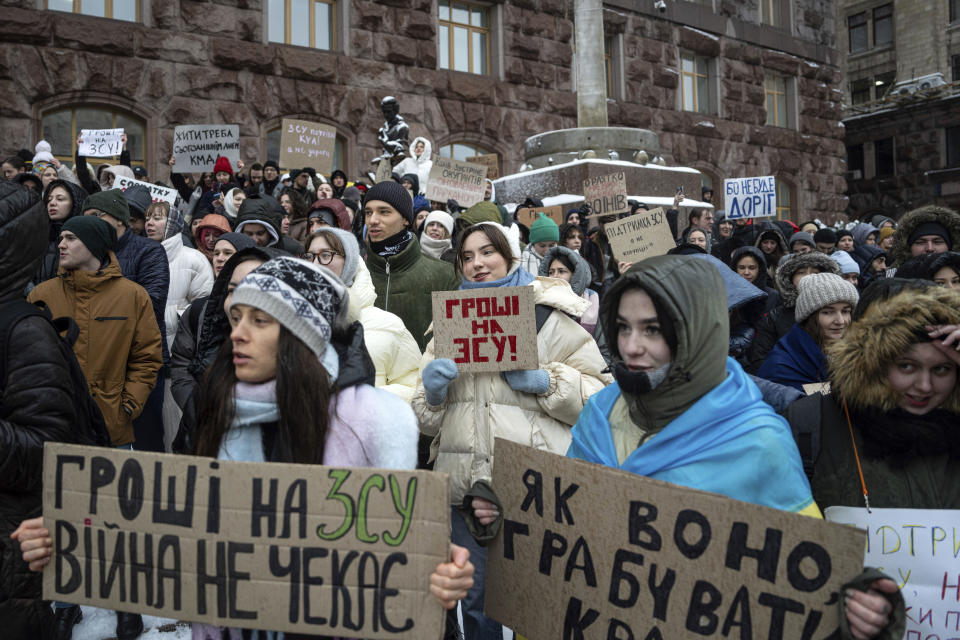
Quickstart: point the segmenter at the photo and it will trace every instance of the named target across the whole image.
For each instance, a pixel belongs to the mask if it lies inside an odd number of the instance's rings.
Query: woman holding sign
[[[567,283],[549,278],[536,278],[521,268],[519,246],[509,240],[505,229],[497,223],[485,222],[466,227],[460,234],[456,266],[462,278],[461,291],[520,286],[533,286],[535,302],[551,311],[537,334],[539,369],[498,373],[461,373],[451,359],[434,359],[434,341],[426,346],[420,380],[412,402],[423,433],[434,438],[435,470],[450,473],[453,506],[453,542],[468,547],[477,566],[476,585],[462,605],[465,637],[469,640],[501,639],[501,625],[483,616],[483,581],[486,553],[473,538],[490,539],[495,534],[462,515],[458,507],[466,507],[469,515],[470,495],[490,495],[489,485],[494,457],[493,442],[497,436],[562,455],[570,441],[570,428],[590,395],[599,391],[613,379],[602,371],[606,366],[592,337],[576,322],[590,304],[575,294]]]
[[[357,323],[346,326],[347,298],[345,285],[324,268],[293,258],[276,258],[261,265],[241,280],[229,300],[230,339],[221,347],[200,388],[199,417],[194,446],[194,454],[228,461],[269,462],[405,469],[414,469],[417,458],[417,423],[408,405],[393,394],[375,389],[366,382],[374,377]],[[445,608],[451,609],[473,583],[468,550],[453,546],[451,562],[439,564],[430,577],[430,589]],[[38,570],[48,563],[52,552],[40,518],[23,523],[15,534],[32,569]],[[222,638],[222,630],[195,622],[194,638]],[[228,637],[240,637],[239,631],[232,631]]]

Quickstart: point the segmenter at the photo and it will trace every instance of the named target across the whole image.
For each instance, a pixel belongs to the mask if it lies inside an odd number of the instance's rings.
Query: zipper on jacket
[[[93,318],[97,321],[111,321],[116,320],[121,321],[129,319],[125,316],[101,316]]]
[[[385,259],[385,272],[387,277],[386,290],[384,301],[384,311],[389,311],[390,280],[390,272],[391,274],[389,259]]]

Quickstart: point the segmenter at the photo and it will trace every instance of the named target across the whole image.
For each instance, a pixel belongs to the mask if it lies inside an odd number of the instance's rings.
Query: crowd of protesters
[[[39,574],[53,553],[39,514],[43,442],[91,442],[90,433],[79,433],[80,411],[97,408],[111,446],[244,461],[432,469],[450,474],[452,560],[436,567],[429,588],[451,613],[446,636],[485,640],[503,637],[501,625],[483,615],[485,545],[503,514],[491,478],[496,438],[815,518],[829,505],[862,506],[868,492],[873,507],[960,509],[960,385],[960,252],[960,214],[939,205],[832,227],[813,220],[728,219],[720,209],[687,209],[680,194],[666,216],[678,245],[665,254],[633,264],[617,261],[603,228],[617,216],[595,216],[585,205],[568,209],[562,225],[543,214],[527,227],[514,217],[517,207],[541,207],[544,194],[531,193],[524,203],[497,203],[492,182],[484,200],[468,207],[425,199],[432,143],[417,137],[391,180],[377,183],[336,170],[327,177],[308,167],[282,172],[275,161],[234,166],[223,156],[203,175],[180,174],[171,156],[168,176],[148,176],[123,153],[118,164],[94,166],[78,154],[71,169],[54,158],[47,143],[4,161],[0,193],[0,373],[0,480],[0,616],[12,637],[69,638],[82,613],[76,604],[42,602]],[[431,321],[431,292],[531,286],[536,304],[538,368],[499,374],[462,372],[451,359],[435,357]],[[842,602],[846,633],[855,638],[896,637],[903,632],[903,602],[895,582],[874,570],[855,577]],[[177,203],[155,202],[145,187],[113,188],[117,175],[174,187]],[[72,349],[84,381],[78,384],[51,318],[68,318],[75,328]],[[117,612],[117,637],[134,638],[144,630],[140,615]],[[221,631],[195,624],[194,637],[220,637]],[[40,315],[27,310],[24,300],[44,305]],[[632,213],[648,206],[631,200]]]

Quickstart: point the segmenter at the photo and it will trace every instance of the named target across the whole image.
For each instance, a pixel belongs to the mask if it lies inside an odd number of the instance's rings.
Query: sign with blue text
[[[776,215],[776,182],[773,176],[724,179],[724,201],[728,219],[771,217]]]
[[[429,577],[438,564],[447,561],[449,548],[449,492],[446,474],[293,464],[231,462],[199,457],[47,443],[44,449],[43,518],[53,538],[54,556],[43,576],[43,598],[216,625],[341,637],[439,640],[443,632],[444,611],[429,591]]]

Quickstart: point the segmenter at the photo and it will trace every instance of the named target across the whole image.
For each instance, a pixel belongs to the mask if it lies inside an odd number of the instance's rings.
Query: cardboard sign
[[[217,625],[358,638],[441,638],[445,613],[429,592],[429,576],[439,563],[447,561],[449,538],[448,480],[445,474],[286,464],[224,462],[206,458],[47,443],[44,452],[44,526],[52,533],[55,556],[43,577],[44,598]]]
[[[584,201],[591,207],[592,213],[587,217],[612,215],[630,211],[630,206],[627,201],[627,191],[625,173],[621,172],[586,179],[583,183]]]
[[[393,180],[392,179],[392,162],[388,159],[384,158],[379,161],[376,173],[375,183]]]
[[[218,156],[224,156],[230,161],[232,168],[236,171],[239,154],[239,125],[181,125],[174,128],[173,154],[175,159],[174,170],[179,173],[211,172]]]
[[[482,164],[487,167],[487,179],[492,180],[497,180],[499,177],[499,156],[496,154],[484,154],[482,155],[467,157],[466,159],[467,163]]]
[[[637,262],[647,257],[663,255],[676,245],[663,209],[659,208],[648,211],[640,209],[635,215],[604,225],[605,231],[615,258],[619,261]]]
[[[488,549],[484,612],[524,636],[539,638],[580,638],[584,640],[716,637],[823,640],[838,632],[840,587],[863,571],[863,531],[673,485],[622,471],[559,456],[497,438],[492,487],[502,501],[504,520],[501,532]]]
[[[150,190],[151,195],[153,202],[166,201],[173,207],[178,196],[177,190],[172,188],[168,188],[119,175],[115,177],[114,188],[119,188],[122,192],[131,186],[136,185],[141,185]]]
[[[297,169],[305,167],[312,167],[320,174],[329,175],[333,168],[333,157],[336,139],[336,128],[318,123],[300,120],[288,119],[282,119],[279,164],[282,169]]]
[[[559,205],[553,205],[555,206],[536,208],[519,208],[516,212],[516,219],[519,223],[529,227],[536,220],[538,213],[543,213],[553,220],[558,226],[564,223],[564,214],[563,207]]]
[[[462,208],[467,208],[483,200],[486,187],[486,177],[487,169],[485,165],[468,163],[435,155],[429,176],[427,186],[426,196],[428,200],[445,203],[450,199],[454,199]]]
[[[773,176],[763,177],[724,179],[724,186],[725,203],[727,218],[731,220],[745,218],[771,217],[776,215],[776,182]]]
[[[957,535],[960,528],[960,511],[911,509],[873,508],[869,514],[865,508],[841,507],[830,507],[825,510],[825,517],[831,521],[855,526],[867,531],[865,565],[878,568],[899,584],[906,603],[907,623],[906,638],[955,638],[960,627],[960,560],[957,553]]]
[[[114,128],[112,129],[81,129],[81,142],[78,148],[78,155],[89,157],[112,157],[120,155],[123,147],[122,138],[124,128]]]
[[[432,296],[432,311],[435,358],[452,358],[461,372],[488,372],[538,369],[537,336],[533,289],[529,287],[503,287],[497,288],[457,291],[433,291]]]

